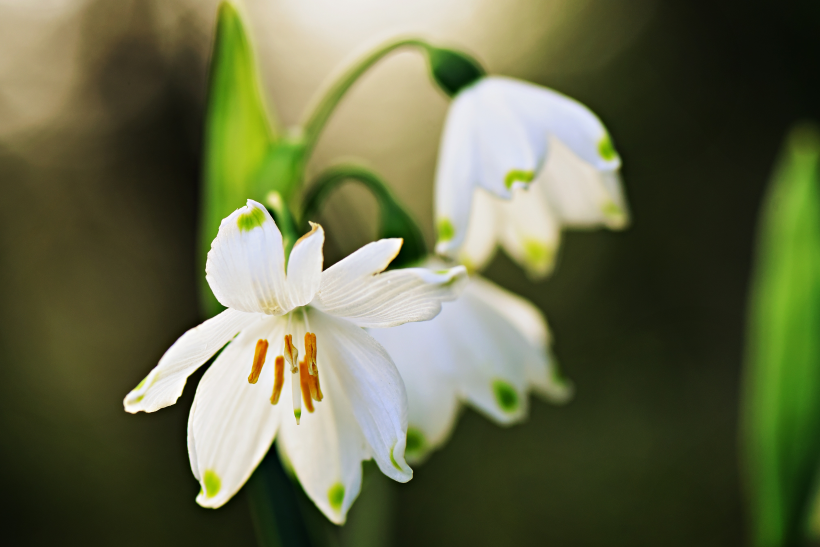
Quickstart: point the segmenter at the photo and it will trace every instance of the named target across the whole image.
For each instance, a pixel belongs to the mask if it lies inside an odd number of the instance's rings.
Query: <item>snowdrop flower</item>
[[[528,392],[533,391],[556,403],[566,402],[572,394],[572,387],[562,381],[548,353],[549,336],[547,325],[541,312],[528,301],[479,276],[471,276],[471,280],[456,301],[445,303],[440,314],[429,322],[407,324],[396,328],[372,331],[372,335],[393,357],[406,386],[409,411],[406,456],[410,462],[422,462],[432,451],[442,446],[452,433],[462,403],[466,403],[500,425],[510,425],[525,419],[528,409]]]
[[[278,436],[278,445],[308,495],[330,520],[341,525],[360,490],[362,461],[373,457],[384,474],[402,483],[412,478],[412,471],[406,462],[407,400],[401,377],[387,351],[360,327],[379,328],[432,319],[440,312],[441,300],[452,299],[467,275],[463,267],[435,273],[419,268],[382,272],[401,249],[401,239],[387,239],[371,243],[322,272],[324,232],[318,224],[296,242],[286,264],[282,236],[274,220],[263,206],[252,201],[223,220],[207,259],[206,278],[218,300],[229,309],[185,333],[163,356],[157,366],[123,401],[127,412],[152,412],[177,402],[189,375],[225,346],[199,383],[188,421],[188,448],[192,470],[202,487],[196,502],[214,508],[223,505],[241,488]]]
[[[481,79],[457,93],[450,107],[443,134],[436,177],[437,252],[477,269],[490,260],[497,243],[534,277],[544,276],[551,270],[562,227],[593,227],[602,225],[614,229],[624,228],[629,219],[619,176],[620,159],[603,124],[591,111],[579,103],[552,90],[519,80],[494,76]]]

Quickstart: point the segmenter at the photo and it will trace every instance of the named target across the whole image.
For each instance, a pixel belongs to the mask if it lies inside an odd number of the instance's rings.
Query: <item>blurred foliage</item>
[[[272,151],[277,138],[271,127],[263,99],[255,60],[250,42],[239,13],[231,3],[223,2],[219,8],[212,58],[205,126],[203,190],[198,258],[203,272],[208,251],[217,233],[221,220],[246,203],[247,198],[262,199],[256,190],[257,180]],[[201,297],[206,315],[211,316],[224,309],[216,300],[203,276],[201,280]]]
[[[744,419],[745,454],[749,484],[753,546],[759,547],[790,547],[804,544],[812,491],[820,458],[820,134],[815,126],[803,125],[793,129],[787,139],[783,156],[770,184],[762,213],[750,308]]]

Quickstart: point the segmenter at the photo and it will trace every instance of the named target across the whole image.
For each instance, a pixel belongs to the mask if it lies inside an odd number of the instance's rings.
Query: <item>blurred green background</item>
[[[759,202],[786,129],[796,118],[820,119],[820,7],[814,2],[535,0],[382,1],[260,0],[246,2],[267,93],[285,124],[295,123],[314,90],[340,62],[374,38],[410,31],[469,49],[494,72],[525,78],[578,98],[603,117],[625,161],[624,174],[635,223],[626,233],[573,233],[566,237],[555,276],[536,285],[501,255],[486,275],[541,305],[553,328],[559,361],[577,386],[577,399],[562,409],[535,401],[528,423],[502,430],[471,411],[465,412],[450,444],[417,471],[408,485],[395,485],[394,545],[733,546],[745,543],[737,452],[738,401],[748,278]],[[187,0],[0,0],[0,458],[2,543],[17,545],[256,545],[244,492],[218,511],[199,508],[185,448],[186,419],[198,373],[177,405],[152,415],[127,415],[121,400],[184,330],[198,323],[195,255],[204,96],[216,1]],[[432,182],[438,141],[447,102],[427,81],[423,58],[409,51],[389,58],[361,81],[332,121],[311,165],[311,173],[341,156],[361,157],[388,178],[431,235]],[[342,193],[325,215],[329,239],[345,252],[367,241],[374,226],[353,221],[373,208],[370,199],[354,189]]]

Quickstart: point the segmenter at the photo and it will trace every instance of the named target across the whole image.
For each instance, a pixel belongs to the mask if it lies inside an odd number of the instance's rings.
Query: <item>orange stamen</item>
[[[316,375],[317,371],[316,356],[317,358],[316,334],[308,332],[305,335],[305,361],[308,366],[308,370],[311,375]]]
[[[309,380],[309,385],[312,398],[317,401],[320,401],[324,398],[320,387],[317,363],[317,348],[316,335],[309,332],[305,334],[305,361],[308,366],[308,371],[310,375]]]
[[[278,403],[284,383],[284,356],[277,356],[275,360],[275,375],[273,391],[270,401],[274,405]]]
[[[298,350],[293,344],[292,339],[292,335],[288,334],[285,337],[285,354],[284,356],[290,365],[291,371],[294,374],[298,365]]]
[[[309,375],[309,384],[311,395],[313,399],[320,402],[323,400],[323,395],[319,383],[318,370],[316,375]]]
[[[302,397],[307,411],[312,413],[314,409],[313,403],[311,398],[310,381],[311,377],[308,372],[308,368],[305,361],[299,364],[299,370],[301,389]]]
[[[265,362],[266,354],[269,344],[266,339],[259,339],[256,345],[254,357],[253,359],[252,370],[248,378],[249,383],[256,384],[261,373],[262,368]]]

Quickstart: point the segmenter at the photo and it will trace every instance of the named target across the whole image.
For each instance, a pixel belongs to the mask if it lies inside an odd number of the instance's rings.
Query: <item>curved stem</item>
[[[359,78],[364,73],[383,57],[397,49],[408,46],[420,48],[426,50],[430,47],[428,43],[418,38],[403,38],[386,43],[355,63],[347,69],[328,86],[317,94],[318,100],[314,100],[303,123],[305,147],[305,159],[309,157],[321,132],[335,108],[348,90]]]
[[[330,168],[321,173],[314,181],[303,203],[303,219],[308,218],[317,212],[330,193],[343,183],[349,180],[356,181],[364,185],[376,199],[380,209],[380,219],[379,238],[402,238],[404,242],[399,255],[391,262],[391,267],[406,267],[423,259],[427,254],[427,249],[422,232],[413,218],[399,202],[386,183],[379,175],[367,168],[356,164],[342,164]]]

